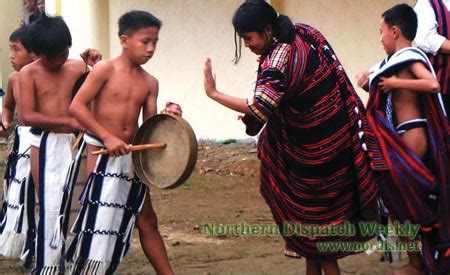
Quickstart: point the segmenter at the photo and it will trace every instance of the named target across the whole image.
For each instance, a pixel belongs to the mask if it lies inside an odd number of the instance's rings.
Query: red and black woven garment
[[[281,61],[275,59],[285,55],[279,53],[280,46],[275,44],[270,52],[261,58],[255,98],[251,107],[256,114],[261,113],[268,118],[266,127],[262,131],[258,145],[258,154],[261,160],[261,193],[270,207],[275,221],[281,229],[286,223],[295,223],[299,225],[338,225],[347,221],[354,223],[364,220],[378,221],[377,192],[375,172],[371,169],[369,155],[371,151],[374,166],[384,170],[386,166],[380,152],[372,149],[376,147],[375,140],[366,120],[364,107],[331,47],[320,32],[308,25],[296,25],[296,38],[286,49],[288,53],[285,58],[286,70],[277,71],[272,65]],[[323,260],[337,259],[356,252],[352,251],[318,251],[317,246],[318,242],[345,242],[366,241],[374,236],[362,237],[357,230],[354,236],[334,236],[326,235],[313,238],[299,234],[283,236],[289,248],[301,255],[312,259]]]
[[[450,269],[450,179],[449,146],[448,142],[449,132],[447,121],[438,94],[421,94],[424,115],[427,121],[427,131],[428,153],[426,159],[422,160],[415,155],[402,140],[388,121],[385,110],[387,94],[382,92],[378,86],[379,77],[387,77],[396,73],[412,62],[423,62],[431,71],[431,65],[423,52],[416,48],[409,47],[396,52],[383,67],[381,71],[376,73],[370,84],[370,95],[367,107],[368,119],[376,135],[390,171],[392,182],[384,182],[379,185],[380,192],[388,208],[400,222],[409,221],[422,226],[422,233],[423,255],[425,263],[430,270],[441,271]]]

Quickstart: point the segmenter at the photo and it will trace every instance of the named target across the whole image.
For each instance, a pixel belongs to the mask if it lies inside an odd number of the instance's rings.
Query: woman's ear
[[[266,25],[266,27],[264,29],[264,33],[266,36],[267,37],[272,38],[273,36],[273,30],[271,25]]]

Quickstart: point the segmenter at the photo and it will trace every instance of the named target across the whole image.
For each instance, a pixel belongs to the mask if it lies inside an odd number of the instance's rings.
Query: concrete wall
[[[203,91],[202,60],[209,55],[213,61],[213,67],[217,75],[218,88],[235,96],[246,96],[252,87],[251,81],[255,78],[256,57],[244,48],[242,62],[237,66],[230,64],[234,51],[234,32],[230,21],[235,9],[243,2],[239,0],[220,1],[216,0],[175,0],[130,1],[110,0],[110,10],[111,52],[113,57],[120,53],[116,35],[117,29],[116,24],[118,16],[131,9],[142,9],[150,11],[164,22],[156,55],[145,67],[148,71],[156,76],[160,82],[160,107],[166,99],[182,103],[185,111],[185,116],[192,125],[200,137],[216,138],[233,137],[245,137],[242,126],[236,119],[237,114],[224,108],[206,98]],[[337,1],[321,0],[299,0],[295,1],[279,0],[271,0],[271,4],[281,13],[288,15],[293,21],[309,24],[321,30],[329,40],[339,57],[351,80],[355,83],[356,72],[371,66],[385,55],[379,40],[379,22],[382,12],[400,2],[393,0],[374,1],[366,0],[341,0]],[[367,101],[367,94],[358,88],[356,89],[363,100]],[[407,4],[414,5],[415,0],[405,0]]]
[[[60,0],[46,0],[47,10],[50,14],[61,14],[68,24],[73,36],[72,58],[78,58],[79,53],[87,47],[100,49],[105,58],[114,57],[120,54],[121,50],[117,35],[117,21],[122,14],[133,9],[147,10],[162,20],[163,24],[156,54],[144,67],[150,73],[159,79],[160,91],[158,106],[162,109],[166,100],[182,103],[185,118],[189,121],[200,138],[245,138],[244,128],[241,122],[237,121],[237,112],[230,111],[209,99],[204,93],[202,73],[204,58],[212,57],[213,68],[216,73],[218,89],[238,97],[246,97],[254,86],[255,72],[257,67],[256,56],[247,49],[243,48],[241,62],[236,66],[231,63],[234,56],[234,31],[231,24],[232,15],[243,0]],[[379,40],[378,24],[382,12],[400,1],[390,0],[373,1],[369,0],[341,0],[337,1],[323,0],[272,0],[271,3],[278,11],[291,17],[293,21],[309,24],[321,30],[329,40],[353,83],[357,72],[372,65],[385,55]],[[12,30],[18,26],[18,20],[22,14],[22,0],[0,0],[1,10],[7,10],[0,19],[0,35],[1,77],[4,87],[10,70],[7,38]],[[358,89],[362,98],[366,101],[367,95]],[[413,5],[415,0],[404,0],[403,2]]]
[[[379,40],[379,23],[383,12],[393,6],[402,2],[413,6],[416,0],[405,0],[401,1],[395,0],[369,1],[371,0],[340,0],[336,1],[324,0],[299,0],[293,1],[273,0],[274,7],[277,7],[279,12],[288,16],[295,22],[299,22],[311,25],[317,28],[326,36],[355,86],[357,87],[355,79],[357,72],[370,67],[386,55]],[[361,89],[357,88],[358,93],[365,102],[368,94]]]
[[[150,73],[158,78],[160,87],[159,104],[161,109],[167,99],[182,104],[185,118],[191,123],[198,137],[204,138],[245,137],[243,125],[237,118],[238,113],[228,110],[206,97],[203,87],[203,62],[206,57],[211,57],[217,77],[218,89],[240,97],[245,96],[249,93],[257,64],[255,55],[246,50],[242,51],[243,56],[238,66],[234,66],[231,61],[234,57],[234,30],[231,24],[231,19],[235,9],[243,2],[240,0],[121,0],[110,0],[110,34],[111,56],[118,56],[121,51],[117,35],[117,20],[124,13],[132,9],[142,9],[150,12],[163,21],[163,26],[160,32],[158,46],[155,56],[144,66]]]
[[[60,7],[60,11],[56,10],[57,13],[62,15],[68,25],[72,35],[73,45],[70,51],[70,57],[73,58],[79,59],[79,54],[87,48],[94,48],[101,51],[104,59],[109,59],[109,4],[108,0],[79,0],[75,1],[71,0],[61,0],[56,2],[61,2],[54,7],[59,10],[58,6]]]

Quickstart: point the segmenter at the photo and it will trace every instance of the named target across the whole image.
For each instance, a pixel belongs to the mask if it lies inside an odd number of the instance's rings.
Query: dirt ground
[[[194,172],[186,184],[173,190],[159,190],[153,187],[151,193],[152,201],[159,220],[159,227],[164,239],[170,260],[176,274],[305,274],[305,260],[289,258],[283,255],[284,243],[280,236],[211,236],[203,225],[208,223],[228,225],[244,223],[249,224],[273,224],[271,214],[259,192],[259,162],[256,157],[256,149],[250,144],[238,143],[224,145],[220,144],[202,143],[199,147],[198,161]],[[380,261],[380,254],[376,252],[369,255],[365,253],[347,257],[339,261],[342,274],[385,274],[389,267],[389,262]],[[134,230],[133,244],[116,274],[154,274],[154,270],[145,257],[140,246],[137,230]],[[25,274],[29,271],[22,267],[19,261],[0,257],[0,274]]]

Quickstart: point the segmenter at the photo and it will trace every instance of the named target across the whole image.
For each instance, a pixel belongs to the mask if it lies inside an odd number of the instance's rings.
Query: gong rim
[[[176,176],[172,183],[168,184],[158,182],[148,169],[144,169],[145,165],[143,164],[146,160],[146,155],[145,151],[136,151],[132,152],[132,160],[136,174],[143,183],[149,186],[151,185],[161,189],[173,189],[183,184],[190,176],[196,164],[197,158],[197,153],[198,145],[195,133],[189,123],[181,117],[167,114],[158,114],[146,120],[139,128],[133,140],[133,145],[148,143],[145,139],[147,135],[149,135],[152,128],[160,122],[169,121],[169,120],[182,129],[182,134],[184,134],[187,141],[186,145],[188,152],[185,162],[185,167],[183,171]],[[164,139],[158,142],[165,142]],[[170,144],[165,145],[170,147]],[[165,148],[161,150],[167,149]]]

